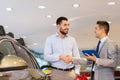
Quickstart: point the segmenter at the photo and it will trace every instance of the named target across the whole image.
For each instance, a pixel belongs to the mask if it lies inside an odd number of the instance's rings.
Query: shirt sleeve
[[[46,41],[44,51],[44,58],[46,61],[50,61],[50,62],[54,61],[58,61],[59,59],[59,54],[54,53],[53,55],[52,48],[52,41],[49,37]]]
[[[77,44],[76,40],[74,38],[73,49],[73,57],[79,57],[80,58],[79,50]],[[76,74],[80,74],[80,65],[75,65],[75,69],[74,69]]]
[[[76,40],[74,39],[72,52],[73,53],[73,57],[80,57],[80,56],[77,44]]]

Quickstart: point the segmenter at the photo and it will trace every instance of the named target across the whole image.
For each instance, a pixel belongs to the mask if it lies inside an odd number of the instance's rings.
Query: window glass
[[[30,68],[33,68],[33,64],[31,60],[31,58],[29,54],[25,49],[20,46],[16,44],[15,45],[17,52],[17,56],[18,56],[24,59],[27,63]]]
[[[11,42],[9,41],[2,41],[4,42],[0,43],[0,60],[6,55],[16,55],[16,52]]]
[[[3,41],[5,42],[0,43],[0,53],[4,55],[16,55],[15,49],[14,48],[12,44],[10,43],[12,42],[7,41]]]

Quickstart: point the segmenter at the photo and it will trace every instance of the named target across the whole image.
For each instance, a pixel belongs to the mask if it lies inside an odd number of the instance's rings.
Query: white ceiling
[[[114,40],[119,44],[120,44],[120,36],[119,38],[120,32],[120,26],[119,28],[120,22],[120,0],[0,0],[0,24],[4,26],[8,26],[7,28],[5,27],[6,31],[8,32],[12,32],[15,34],[15,38],[26,36],[25,41],[28,46],[34,48],[44,48],[45,41],[48,36],[54,33],[56,33],[56,26],[52,25],[56,22],[56,19],[60,16],[64,16],[70,19],[70,30],[69,34],[76,38],[79,48],[91,48],[96,44],[97,40],[94,36],[94,27],[97,20],[102,20],[111,21],[112,23],[110,24],[111,28],[110,34],[110,38]],[[110,6],[106,3],[114,1],[117,4]],[[76,8],[72,7],[73,4],[80,4],[80,7]],[[43,6],[47,6],[46,7],[45,9],[40,9],[37,7],[41,5]],[[12,8],[12,11],[6,11],[6,7],[7,8],[10,7]],[[51,15],[52,16],[51,18],[47,18],[47,15]],[[33,45],[33,43],[38,43],[38,45]]]

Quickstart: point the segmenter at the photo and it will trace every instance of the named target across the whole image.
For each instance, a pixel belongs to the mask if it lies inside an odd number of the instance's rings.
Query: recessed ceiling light
[[[73,4],[73,7],[77,8],[78,7],[81,5],[77,4]]]
[[[110,24],[113,22],[109,21],[107,22]]]
[[[27,36],[23,36],[21,37],[25,39],[26,37]]]
[[[12,11],[12,8],[6,8],[6,11]]]
[[[8,26],[3,26],[6,28],[8,28]]]
[[[115,5],[115,2],[108,2],[108,5]]]
[[[33,45],[38,45],[38,43],[33,43]]]
[[[47,7],[43,6],[38,6],[39,9],[45,9]]]
[[[51,18],[53,16],[49,15],[48,14],[47,18]]]
[[[55,22],[53,25],[54,26],[56,26]]]

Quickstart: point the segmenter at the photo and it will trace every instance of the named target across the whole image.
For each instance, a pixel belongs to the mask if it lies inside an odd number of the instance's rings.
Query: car
[[[44,73],[41,69],[40,67],[41,67],[33,54],[27,47],[22,45],[16,40],[12,37],[11,37],[8,35],[6,35],[4,28],[1,24],[0,27],[0,80],[50,80],[50,79],[49,75]]]

